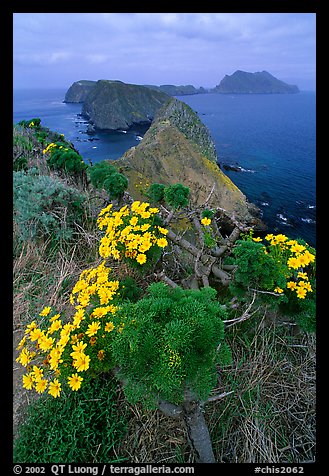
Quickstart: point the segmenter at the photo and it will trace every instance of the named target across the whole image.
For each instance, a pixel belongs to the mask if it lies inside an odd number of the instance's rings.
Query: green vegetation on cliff
[[[301,463],[314,461],[315,338],[312,334],[315,314],[315,249],[280,234],[254,238],[251,230],[209,201],[216,190],[209,178],[206,209],[203,200],[197,205],[194,197],[207,168],[213,175],[222,174],[216,163],[202,154],[202,146],[186,136],[186,112],[172,120],[172,113],[156,120],[135,151],[141,147],[148,167],[158,166],[161,172],[174,175],[170,182],[177,184],[176,168],[196,166],[195,181],[170,187],[153,187],[156,206],[136,201],[139,190],[110,201],[106,189],[106,177],[116,175],[110,166],[88,167],[85,174],[71,173],[69,167],[51,168],[47,162],[50,143],[62,142],[70,149],[70,143],[42,128],[37,120],[29,121],[14,129],[14,162],[19,170],[20,153],[27,157],[20,170],[15,171],[16,183],[14,211],[14,394],[15,428],[14,463],[36,462],[65,463],[76,462],[193,463],[200,460],[198,436],[207,436],[201,443],[201,458],[210,457],[219,462]],[[23,219],[28,230],[37,217],[47,214],[73,230],[69,236],[41,226],[37,234],[21,235],[22,211],[28,204],[27,211],[33,210],[32,223]],[[49,185],[57,184],[59,192],[54,198]],[[126,166],[119,160],[120,173],[124,175]],[[204,452],[206,443],[212,445],[211,454]],[[77,193],[59,194],[73,188]],[[30,411],[23,413],[23,401]],[[136,179],[144,176],[136,169]]]
[[[120,81],[103,80],[99,80],[96,85],[90,92],[85,99],[81,113],[88,117],[91,124],[97,129],[109,129],[114,130],[121,129],[126,130],[135,124],[150,124],[159,108],[170,98],[167,94],[142,86],[124,83]]]

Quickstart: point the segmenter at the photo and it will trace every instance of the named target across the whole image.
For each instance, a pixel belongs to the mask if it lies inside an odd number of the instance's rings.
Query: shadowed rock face
[[[85,99],[82,110],[82,114],[86,116],[94,127],[94,129],[115,130],[119,129],[126,130],[135,124],[144,124],[151,123],[156,113],[162,105],[171,98],[166,94],[143,86],[128,84],[119,81],[99,80],[89,93]]]
[[[290,85],[276,78],[269,73],[265,71],[252,73],[238,70],[231,75],[226,75],[219,84],[212,91],[217,93],[246,94],[283,94],[298,93],[299,91],[298,87],[294,85]]]
[[[90,91],[95,87],[97,83],[96,81],[80,80],[81,81],[74,82],[71,86],[66,93],[65,97],[64,102],[69,103],[83,103],[85,100]]]
[[[143,192],[152,183],[162,183],[166,185],[179,182],[190,188],[192,204],[203,205],[212,189],[214,190],[208,203],[209,207],[221,207],[234,214],[240,220],[249,223],[259,223],[258,218],[254,219],[259,209],[247,201],[246,197],[220,169],[216,162],[217,158],[214,145],[208,130],[189,106],[177,99],[173,99],[161,109],[139,145],[130,149],[114,164],[129,180],[129,191],[135,199],[144,200]]]

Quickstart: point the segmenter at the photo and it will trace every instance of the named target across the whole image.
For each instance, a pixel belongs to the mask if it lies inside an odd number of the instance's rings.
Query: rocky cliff
[[[226,75],[221,81],[212,91],[217,93],[244,94],[281,94],[298,93],[300,89],[295,85],[290,85],[276,78],[269,73],[265,71],[252,73],[238,70],[231,75]]]
[[[214,189],[207,206],[214,207],[220,206],[230,212],[243,221],[255,224],[258,220],[254,218],[259,210],[248,202],[245,196],[220,169],[216,162],[216,151],[209,132],[189,106],[176,99],[172,99],[160,109],[156,117],[139,145],[130,149],[114,164],[129,180],[129,191],[135,199],[145,199],[142,192],[152,183],[162,183],[166,185],[179,182],[190,188],[192,203],[200,205],[205,202],[211,190]]]
[[[89,93],[85,99],[82,110],[82,114],[86,116],[94,129],[113,130],[126,130],[135,124],[150,124],[159,108],[171,98],[168,95],[160,91],[153,90],[143,86],[124,83],[120,81],[103,80],[99,80]]]
[[[95,81],[83,80],[79,80],[81,81],[74,82],[70,87],[66,93],[65,97],[64,102],[69,103],[83,103],[85,100],[90,91],[95,87],[97,82]]]

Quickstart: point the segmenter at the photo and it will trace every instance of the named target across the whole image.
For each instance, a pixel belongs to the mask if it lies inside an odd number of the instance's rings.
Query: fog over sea
[[[263,221],[267,224],[271,233],[283,233],[292,238],[302,238],[314,247],[316,242],[316,92],[303,91],[298,94],[257,94],[243,95],[205,94],[176,97],[189,105],[209,129],[215,144],[220,165],[222,169],[249,199],[261,209]],[[116,160],[129,148],[137,145],[146,131],[145,127],[123,132],[98,132],[91,135],[87,134],[87,121],[80,116],[82,105],[63,103],[66,90],[34,89],[36,90],[14,90],[13,123],[39,116],[42,125],[65,135],[66,139],[72,142],[87,163],[89,158],[94,163],[107,159]]]

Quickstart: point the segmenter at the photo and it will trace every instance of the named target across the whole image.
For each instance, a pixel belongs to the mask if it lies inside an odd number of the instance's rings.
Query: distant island
[[[169,84],[165,85],[161,85],[159,86],[153,85],[144,85],[149,88],[161,91],[171,96],[190,95],[199,94],[203,94],[209,92],[204,88],[202,87],[196,88],[192,85],[182,85],[178,86],[174,85]]]
[[[197,88],[190,84],[186,85],[175,85],[169,84],[157,86],[158,85],[131,85],[136,88],[140,88],[139,91],[142,95],[149,97],[149,93],[145,92],[151,90],[172,97],[177,96],[201,94],[211,93],[226,94],[292,94],[300,92],[298,86],[288,84],[276,78],[267,71],[257,72],[254,73],[238,70],[231,75],[225,75],[218,85],[213,88],[207,88],[201,87]],[[124,84],[121,80],[101,80],[97,81],[87,80],[80,80],[73,83],[66,92],[64,102],[69,103],[85,103],[88,97],[100,89],[100,84],[110,86]]]
[[[226,75],[221,81],[211,92],[225,94],[290,94],[299,92],[299,88],[295,85],[290,85],[276,78],[266,71],[252,73],[238,70],[231,75]]]

